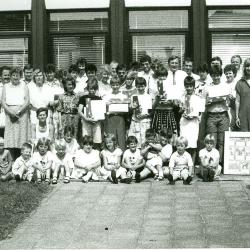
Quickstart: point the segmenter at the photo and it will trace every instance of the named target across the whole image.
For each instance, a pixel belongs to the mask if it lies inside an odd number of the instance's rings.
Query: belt
[[[224,111],[222,112],[208,112],[208,114],[221,114],[219,115],[223,114],[226,114],[227,112],[228,111]]]

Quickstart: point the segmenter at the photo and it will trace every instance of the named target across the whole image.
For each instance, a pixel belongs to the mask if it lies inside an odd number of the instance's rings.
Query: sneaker
[[[135,181],[136,183],[140,183],[141,179],[140,177],[140,173],[136,172],[135,177]]]
[[[19,174],[15,175],[15,180],[18,182],[22,181],[21,180],[21,178]]]
[[[116,172],[117,171],[113,170],[111,172],[111,178],[114,184],[118,184],[118,180],[116,176]]]

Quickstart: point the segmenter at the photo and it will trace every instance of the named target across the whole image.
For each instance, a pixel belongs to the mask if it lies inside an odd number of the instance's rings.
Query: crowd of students
[[[108,65],[102,65],[98,70],[94,64],[90,64],[82,57],[66,71],[59,70],[52,64],[48,64],[43,72],[39,69],[33,69],[31,65],[27,65],[22,69],[5,66],[1,68],[0,154],[0,175],[2,182],[11,179],[42,182],[42,180],[56,184],[59,177],[63,178],[64,183],[69,183],[71,178],[80,179],[84,182],[104,180],[109,180],[114,183],[130,183],[133,179],[137,182],[149,177],[160,181],[166,178],[169,184],[174,184],[177,179],[182,179],[184,184],[190,184],[193,175],[197,172],[204,182],[218,179],[223,168],[224,140],[225,131],[249,131],[250,118],[249,113],[250,59],[245,60],[242,68],[242,58],[238,55],[232,56],[231,63],[223,68],[220,57],[213,57],[209,64],[204,63],[197,68],[197,75],[193,73],[193,61],[189,58],[184,59],[183,70],[180,69],[180,60],[178,56],[169,56],[167,66],[157,59],[153,60],[146,54],[140,58],[140,62],[134,62],[129,66],[113,61]],[[102,100],[105,112],[104,119],[94,117],[91,103]]]

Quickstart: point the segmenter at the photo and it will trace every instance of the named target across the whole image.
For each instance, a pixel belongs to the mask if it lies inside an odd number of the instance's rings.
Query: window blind
[[[246,34],[212,34],[212,57],[216,56],[220,56],[223,62],[223,65],[229,64],[230,60],[233,55],[238,54],[242,57],[243,60],[249,57],[250,57],[250,33]]]
[[[26,64],[28,63],[28,38],[11,38],[9,39],[0,39],[0,66],[5,66],[3,65],[10,66],[17,66],[22,67]]]
[[[180,57],[181,59],[181,66],[185,52],[185,35],[158,35],[152,36],[148,35],[148,36],[144,35],[146,36],[132,36],[132,57],[133,61],[139,61],[140,57],[146,54],[150,56],[154,59],[158,59],[162,61],[166,65],[167,65],[167,61],[170,56],[172,55],[176,55]]]
[[[208,12],[208,16],[209,28],[250,28],[250,9],[225,9],[223,10],[209,10]]]
[[[157,29],[178,28],[188,28],[188,10],[157,10],[153,11],[129,11],[129,28],[132,29]]]
[[[170,7],[177,6],[190,6],[191,4],[191,0],[159,0],[155,1],[149,0],[125,0],[125,6],[128,7],[165,7],[165,6],[167,7],[172,6]]]
[[[50,31],[104,31],[108,31],[108,13],[106,12],[73,12],[69,13],[51,13],[50,16]]]
[[[81,36],[73,36],[71,37],[55,37],[52,39],[53,47],[53,60],[57,67],[63,69],[67,70],[70,65],[76,62],[79,57],[85,57],[88,63],[94,63],[98,67],[105,63],[105,58],[106,54],[105,47],[106,42],[105,40],[105,36],[87,36],[89,37]]]

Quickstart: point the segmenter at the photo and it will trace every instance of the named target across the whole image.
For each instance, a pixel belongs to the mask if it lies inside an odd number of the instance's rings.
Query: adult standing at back
[[[10,72],[11,78],[11,82],[4,85],[2,95],[2,104],[5,111],[6,116],[5,125],[6,123],[4,136],[5,140],[5,147],[10,149],[13,159],[16,159],[20,154],[20,150],[23,143],[30,139],[31,132],[28,108],[29,106],[29,93],[28,89],[26,85],[23,81],[20,81],[21,77],[21,69],[17,68],[13,68]]]

